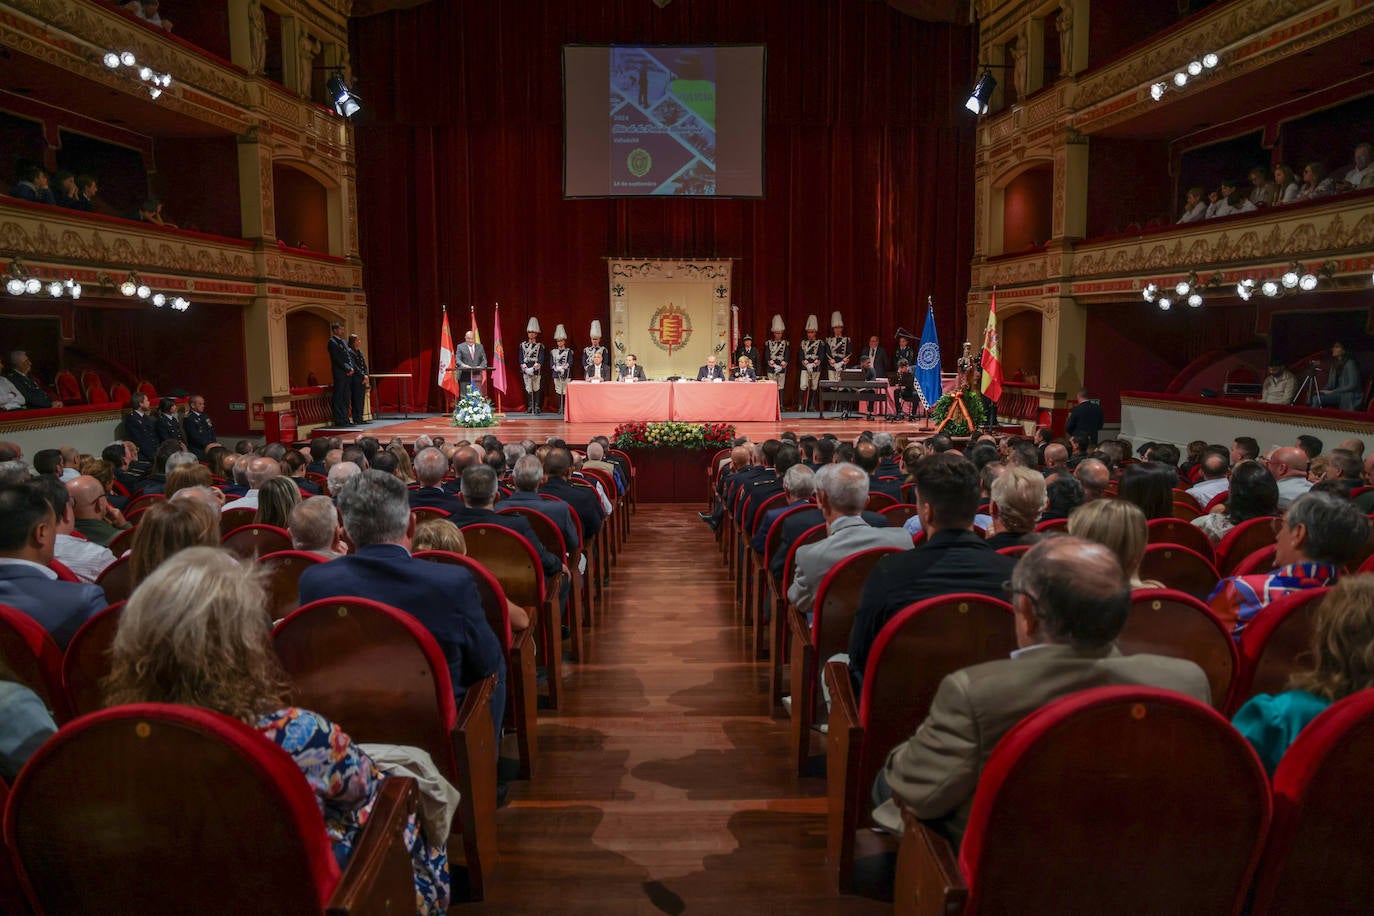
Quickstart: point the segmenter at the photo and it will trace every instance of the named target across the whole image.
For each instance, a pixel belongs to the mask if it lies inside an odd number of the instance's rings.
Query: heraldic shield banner
[[[722,365],[729,365],[730,351],[731,260],[648,260],[608,259],[608,277],[610,312],[609,338],[605,342],[617,367],[633,352],[649,379],[664,379],[673,376],[695,379],[699,367],[714,353]]]

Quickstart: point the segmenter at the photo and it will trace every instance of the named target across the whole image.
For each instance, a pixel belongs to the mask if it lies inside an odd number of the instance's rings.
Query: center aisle
[[[820,778],[796,778],[789,764],[786,720],[770,718],[765,690],[766,666],[750,659],[749,631],[736,620],[730,579],[709,529],[695,516],[696,505],[642,504],[633,519],[631,537],[620,557],[582,664],[568,666],[561,711],[541,711],[539,756],[532,781],[512,783],[510,805],[497,813],[501,855],[486,903],[454,907],[464,913],[889,913],[881,903],[827,894],[822,869],[825,852],[825,784]]]

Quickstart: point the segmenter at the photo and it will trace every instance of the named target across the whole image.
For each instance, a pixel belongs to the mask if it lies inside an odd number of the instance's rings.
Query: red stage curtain
[[[442,394],[433,383],[442,302],[448,304],[457,336],[467,327],[469,305],[476,306],[483,341],[490,347],[492,303],[501,302],[504,338],[512,350],[531,314],[540,317],[546,344],[556,323],[566,322],[576,348],[585,345],[589,322],[607,313],[604,257],[738,257],[732,296],[746,327],[760,335],[781,312],[795,341],[809,313],[826,325],[832,308],[842,310],[856,343],[877,332],[886,346],[899,323],[920,334],[927,294],[935,296],[943,348],[952,355],[963,338],[972,241],[974,123],[960,107],[972,76],[972,29],[920,22],[875,2],[692,0],[661,9],[647,0],[504,0],[498,3],[437,2],[354,21],[355,86],[367,104],[356,130],[359,210],[373,367],[417,373],[416,396],[438,406]],[[561,46],[565,43],[767,43],[766,199],[759,200],[563,200]]]

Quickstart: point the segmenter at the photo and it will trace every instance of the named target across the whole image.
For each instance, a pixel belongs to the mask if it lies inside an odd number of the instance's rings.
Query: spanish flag
[[[988,319],[984,334],[981,361],[982,372],[981,389],[987,398],[995,404],[1000,398],[1002,392],[1003,372],[1000,355],[1000,341],[998,337],[995,295],[995,290],[991,297]]]

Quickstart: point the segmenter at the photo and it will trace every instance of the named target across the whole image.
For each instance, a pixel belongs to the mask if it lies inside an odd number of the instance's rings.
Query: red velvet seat
[[[1068,523],[1067,518],[1061,519],[1052,519],[1040,522],[1035,527],[1034,532],[1041,533],[1055,531],[1067,531]]]
[[[768,611],[768,652],[770,704],[775,707],[780,704],[783,693],[782,671],[787,646],[786,593],[790,580],[785,569],[783,578],[775,577],[770,570],[771,559],[778,550],[784,520],[802,510],[815,508],[815,504],[809,500],[805,503],[784,510],[775,518],[766,534],[763,554],[752,556],[760,578],[759,591],[759,608],[755,617],[761,616],[766,606]]]
[[[436,507],[429,506],[413,507],[411,512],[416,524],[431,519],[447,519],[452,513]]]
[[[1338,701],[1307,725],[1285,753],[1273,777],[1274,818],[1256,882],[1251,913],[1259,915],[1371,912],[1374,908],[1374,871],[1368,867],[1368,852],[1374,845],[1374,818],[1368,816],[1374,797],[1369,776],[1369,761],[1374,758],[1374,691],[1365,690]]]
[[[497,514],[522,516],[528,522],[542,545],[547,551],[564,560],[571,575],[567,621],[569,629],[569,644],[573,661],[581,661],[583,657],[583,621],[579,598],[580,585],[576,562],[570,555],[562,531],[550,517],[532,508],[519,506],[500,509]],[[562,616],[561,611],[538,621],[542,626],[542,638],[550,645],[561,645],[563,638],[561,634]],[[556,594],[561,593],[561,583],[556,590],[551,583],[547,591]]]
[[[378,602],[360,598],[344,597],[316,601],[301,607],[275,626],[272,643],[291,681],[295,703],[332,719],[357,742],[404,744],[427,750],[443,775],[463,793],[455,831],[461,828],[473,893],[480,900],[495,862],[495,805],[497,745],[488,703],[496,684],[496,674],[468,687],[461,709],[456,704],[445,658],[432,634],[409,614]]]
[[[123,513],[129,521],[155,503],[166,499],[165,495],[160,493],[152,493],[136,496],[126,505]]]
[[[880,511],[888,507],[897,505],[900,503],[890,495],[878,492],[870,492],[868,498],[865,509],[869,511]]]
[[[269,606],[268,610],[273,621],[283,619],[299,606],[299,579],[305,570],[326,561],[324,557],[311,552],[289,549],[261,554],[257,560],[258,565],[266,570]]]
[[[1273,528],[1273,517],[1266,516],[1247,520],[1233,527],[1225,533],[1215,549],[1216,563],[1220,575],[1227,576],[1234,575],[1235,566],[1255,551],[1275,543],[1275,534]]]
[[[222,537],[237,529],[247,525],[253,524],[253,520],[256,516],[258,510],[250,508],[243,507],[221,511],[220,519],[220,529]]]
[[[1188,548],[1215,565],[1214,547],[1209,537],[1199,528],[1189,522],[1178,519],[1153,519],[1147,522],[1148,544],[1172,544]]]
[[[107,607],[86,621],[73,636],[61,658],[61,679],[64,696],[73,715],[83,715],[97,711],[105,706],[101,683],[111,670],[110,651],[125,602],[121,601]]]
[[[147,396],[151,405],[156,406],[159,396],[157,391],[150,381],[146,380],[142,380],[137,383],[135,390]]]
[[[8,605],[0,604],[0,656],[14,675],[14,679],[34,691],[60,722],[70,717],[62,686],[62,650],[43,626],[25,612]]]
[[[827,751],[828,814],[827,819],[827,865],[829,882],[844,892],[853,884],[855,833],[867,825],[871,815],[870,789],[891,748],[908,739],[926,716],[942,678],[956,670],[993,659],[1004,658],[1017,647],[1013,612],[1008,603],[981,595],[960,593],[918,602],[900,611],[884,626],[872,648],[866,664],[861,701],[856,700],[846,664],[828,661],[824,670],[831,697]]]
[[[81,387],[76,378],[70,371],[63,370],[56,373],[54,379],[59,399],[63,401],[66,407],[83,403],[84,399]]]
[[[1033,544],[1019,544],[997,549],[997,553],[1009,557],[1018,558],[1030,550]]]
[[[533,762],[537,754],[537,677],[534,634],[540,622],[536,620],[524,631],[512,631],[506,595],[499,582],[491,572],[470,557],[446,551],[428,550],[413,554],[418,559],[446,563],[463,567],[472,575],[481,598],[485,616],[498,641],[507,660],[507,685],[508,699],[505,718],[516,734],[520,779],[531,779]]]
[[[114,383],[110,389],[110,398],[113,403],[121,407],[127,407],[132,397],[129,387],[121,383]]]
[[[314,794],[296,762],[283,750],[244,723],[208,710],[167,704],[138,704],[103,710],[70,723],[39,748],[16,780],[5,813],[5,836],[27,894],[38,913],[244,913],[311,914],[413,910],[415,892],[411,861],[402,836],[409,810],[416,803],[413,779],[388,778],[343,872],[337,866]]]
[[[1275,568],[1276,545],[1271,543],[1254,551],[1241,559],[1233,568],[1231,576],[1243,576],[1267,573]]]
[[[123,602],[129,598],[133,590],[130,566],[130,558],[127,554],[119,557],[98,576],[95,584],[99,585],[103,590],[107,601],[112,604]]]
[[[1258,860],[1272,812],[1265,773],[1253,750],[1219,713],[1179,693],[1148,688],[1109,687],[1080,692],[1048,705],[1022,720],[997,744],[981,774],[958,858],[944,839],[906,812],[907,827],[898,860],[895,911],[900,914],[1021,913],[1239,913]]]
[[[124,553],[132,548],[132,543],[137,530],[137,527],[130,527],[119,532],[110,542],[107,547],[116,558],[121,557]]]
[[[810,752],[812,724],[825,719],[819,667],[834,654],[848,652],[850,634],[865,582],[875,566],[885,556],[901,552],[895,547],[877,547],[855,553],[831,567],[817,586],[810,626],[797,606],[788,605],[787,611],[792,640],[791,689],[791,737],[798,775],[805,775]]]
[[[767,597],[767,577],[766,566],[760,555],[752,549],[752,543],[767,512],[785,507],[791,498],[786,492],[780,492],[764,500],[755,510],[742,539],[741,575],[744,579],[744,589],[741,607],[745,624],[752,627],[755,658],[762,658],[766,651],[767,642],[762,621]]]
[[[272,553],[292,550],[293,546],[290,534],[286,529],[271,525],[251,523],[234,529],[223,535],[221,545],[242,560],[252,561],[259,557]]]
[[[878,510],[887,520],[889,527],[903,527],[908,520],[917,514],[918,508],[915,504],[907,503],[896,503]]]
[[[1242,631],[1239,643],[1242,667],[1241,678],[1233,695],[1232,712],[1252,696],[1261,693],[1278,693],[1286,690],[1289,677],[1295,673],[1310,669],[1314,661],[1311,650],[1315,613],[1330,588],[1314,588],[1291,593],[1275,600],[1256,615]]]
[[[1123,655],[1148,653],[1190,660],[1199,665],[1207,676],[1211,689],[1213,707],[1224,712],[1240,668],[1239,652],[1226,627],[1201,600],[1183,592],[1170,589],[1137,589],[1132,594],[1130,614],[1116,642]]]
[[[1141,580],[1157,580],[1169,588],[1185,592],[1204,601],[1215,588],[1219,578],[1217,571],[1207,558],[1187,548],[1172,544],[1148,544],[1139,571]]]

